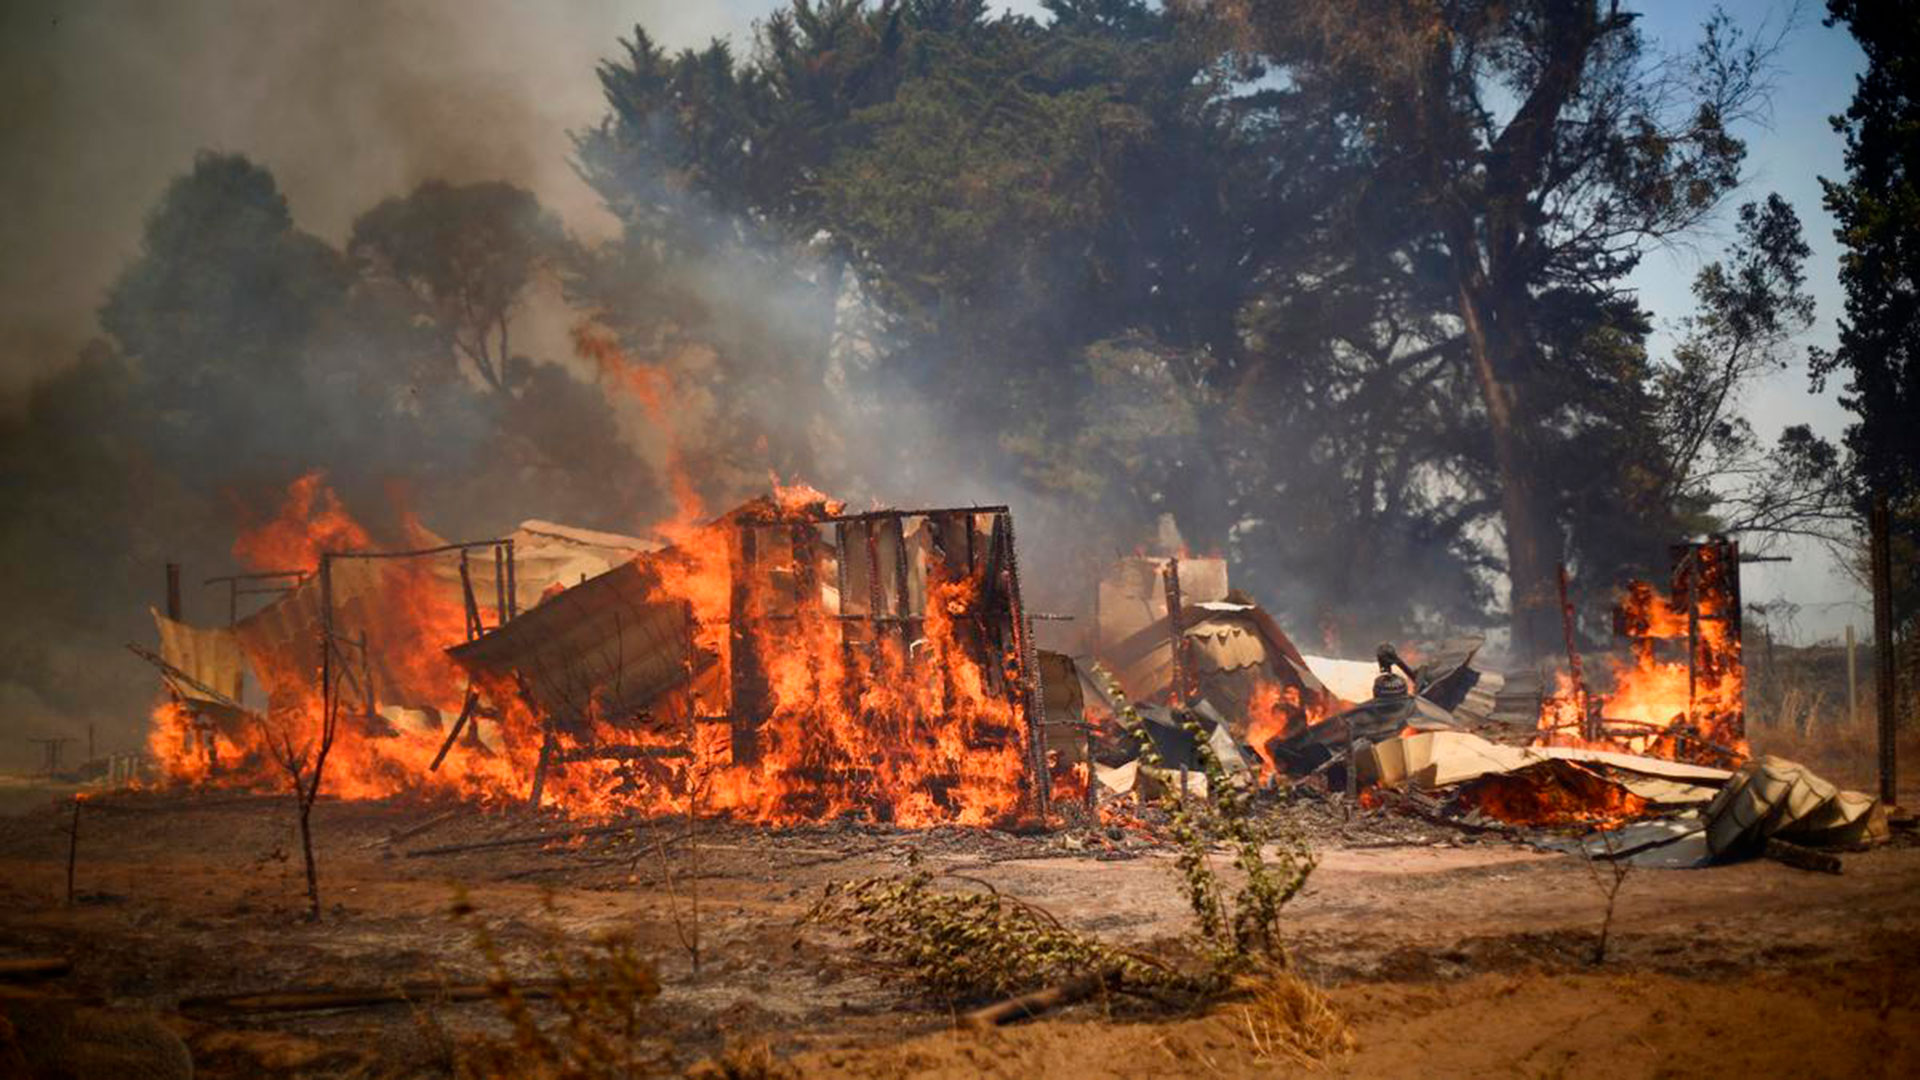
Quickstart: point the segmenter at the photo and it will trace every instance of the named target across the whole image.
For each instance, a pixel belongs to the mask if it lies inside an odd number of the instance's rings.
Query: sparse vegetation
[[[486,968],[488,985],[507,1030],[506,1035],[465,1040],[454,1048],[454,1073],[466,1080],[491,1080],[508,1077],[547,1080],[627,1080],[634,1077],[661,1075],[671,1070],[670,1049],[653,1037],[653,1028],[643,1022],[661,987],[653,966],[642,956],[631,934],[603,932],[582,943],[570,939],[550,921],[539,950],[540,979],[553,987],[538,1007],[520,989],[528,980],[514,973],[498,940],[462,894],[452,908],[453,918],[471,927],[472,940]]]
[[[852,929],[861,935],[861,949],[879,956],[888,967],[946,1003],[984,1000],[1093,977],[1098,987],[1192,1005],[1239,998],[1249,1039],[1263,1060],[1307,1062],[1352,1048],[1353,1034],[1320,992],[1290,970],[1281,927],[1282,910],[1302,889],[1316,863],[1311,849],[1277,817],[1257,814],[1250,786],[1231,779],[1194,718],[1182,719],[1198,748],[1206,793],[1188,798],[1170,792],[1161,801],[1176,848],[1175,870],[1193,919],[1198,965],[1116,948],[1065,926],[1045,910],[976,881],[985,891],[952,891],[935,888],[936,878],[910,854],[908,872],[834,884],[808,914],[806,921]],[[1142,738],[1142,762],[1164,767],[1140,717],[1108,674],[1096,668],[1109,683],[1131,729]],[[1224,880],[1214,861],[1224,849],[1241,878],[1237,887]]]

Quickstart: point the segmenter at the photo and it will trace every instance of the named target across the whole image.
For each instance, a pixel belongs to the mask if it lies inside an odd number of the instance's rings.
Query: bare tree
[[[1605,852],[1604,858],[1597,857],[1587,842],[1582,843],[1581,850],[1586,859],[1587,869],[1596,887],[1605,898],[1605,911],[1590,963],[1596,966],[1604,964],[1610,941],[1611,925],[1614,920],[1617,898],[1633,868],[1632,864],[1617,852],[1611,832],[1602,829],[1597,835]]]
[[[339,706],[337,687],[341,667],[331,619],[331,576],[328,556],[322,555],[319,571],[323,609],[320,723],[317,732],[309,729],[297,708],[257,714],[270,754],[292,782],[306,877],[310,920],[318,921],[322,914],[311,828],[311,814],[323,782],[325,765],[337,733]],[[363,686],[362,690],[370,695],[371,686]],[[365,638],[359,643],[364,656]]]

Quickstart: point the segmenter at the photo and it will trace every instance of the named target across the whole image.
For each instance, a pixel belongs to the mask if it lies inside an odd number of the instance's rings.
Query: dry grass
[[[1292,972],[1281,971],[1259,978],[1245,977],[1235,985],[1246,996],[1244,1001],[1229,1006],[1229,1013],[1239,1020],[1258,1061],[1311,1066],[1358,1049],[1358,1038],[1352,1026],[1319,989]]]
[[[1858,714],[1850,718],[1848,711],[1844,650],[1831,646],[1796,648],[1781,646],[1775,652],[1777,663],[1770,667],[1750,650],[1746,697],[1747,731],[1754,754],[1770,754],[1801,762],[1826,779],[1846,787],[1873,792],[1877,787],[1877,727],[1871,669],[1863,656],[1859,667]],[[1901,733],[1900,756],[1904,763],[1920,748],[1920,731],[1910,726]]]
[[[493,934],[463,896],[454,903],[454,918],[469,923],[475,947],[487,969],[487,983],[507,1033],[503,1036],[475,1036],[452,1046],[455,1075],[470,1080],[494,1080],[507,1077],[546,1080],[621,1080],[670,1073],[672,1048],[659,1040],[649,1012],[661,989],[655,971],[629,933],[602,933],[580,943],[560,927],[548,897],[548,925],[542,929],[537,974],[541,981],[558,986],[541,1001],[532,1000]]]

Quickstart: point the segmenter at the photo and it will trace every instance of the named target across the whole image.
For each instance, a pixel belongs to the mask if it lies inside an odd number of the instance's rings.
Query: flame
[[[560,730],[512,679],[484,678],[475,686],[488,714],[435,771],[431,767],[468,695],[469,678],[445,651],[467,638],[465,606],[426,557],[369,561],[337,558],[340,547],[370,547],[368,537],[316,472],[296,480],[274,519],[244,533],[234,546],[255,565],[332,552],[327,580],[334,599],[336,639],[326,661],[336,680],[337,735],[328,760],[323,790],[347,800],[429,793],[487,803],[525,800],[545,752],[553,757],[542,776],[542,804],[582,818],[635,813],[722,814],[750,822],[781,823],[855,816],[908,826],[997,824],[1020,814],[1027,801],[1027,725],[1018,660],[981,649],[989,586],[977,570],[948,575],[930,554],[920,618],[893,622],[853,621],[835,589],[796,585],[831,580],[819,522],[839,505],[798,483],[717,522],[685,523],[686,503],[659,529],[674,545],[645,558],[659,598],[680,601],[692,618],[691,688],[637,716],[613,715],[595,693],[583,729]],[[268,789],[284,786],[286,750],[311,756],[324,728],[320,643],[250,656],[270,704],[263,714],[240,718],[196,715],[191,705],[170,701],[155,709],[148,742],[169,780]],[[735,761],[728,664],[738,648],[764,680],[754,760]],[[761,560],[749,581],[734,581],[742,527],[796,538],[795,550]],[[218,764],[208,760],[203,731],[217,729]],[[616,759],[586,753],[601,745],[623,749]],[[495,626],[499,613],[482,607],[482,622]],[[734,608],[744,594],[741,626],[733,625]]]
[[[1325,719],[1328,711],[1324,703],[1304,703],[1298,687],[1264,679],[1255,688],[1248,705],[1248,741],[1261,760],[1264,776],[1277,776],[1283,771],[1269,754],[1268,745],[1274,739],[1292,736]]]
[[[274,518],[240,532],[231,550],[235,558],[252,570],[268,571],[314,567],[324,551],[365,550],[373,547],[370,536],[347,512],[335,493],[325,484],[325,471],[316,469],[301,476],[290,485]]]
[[[1464,784],[1456,794],[1454,801],[1507,824],[1534,826],[1610,826],[1646,816],[1650,805],[1648,800],[1607,779],[1578,766],[1562,762],[1552,766],[1484,776]]]
[[[1695,548],[1696,603],[1693,611],[1663,596],[1645,581],[1631,582],[1620,604],[1620,625],[1631,645],[1627,657],[1608,656],[1605,673],[1612,689],[1603,694],[1577,687],[1567,673],[1558,674],[1554,693],[1542,702],[1536,743],[1618,751],[1716,765],[1734,764],[1751,754],[1744,733],[1744,675],[1734,594],[1725,582],[1738,568],[1725,565],[1727,549],[1708,543]]]

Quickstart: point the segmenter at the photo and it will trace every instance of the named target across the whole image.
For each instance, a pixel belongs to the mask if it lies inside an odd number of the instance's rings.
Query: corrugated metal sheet
[[[537,605],[546,593],[556,588],[571,588],[645,552],[657,550],[661,545],[640,538],[577,528],[539,520],[526,520],[506,538],[514,543],[514,568],[513,577],[516,611],[525,611]],[[498,606],[495,562],[489,549],[475,549],[470,553],[469,574],[477,605],[490,613]],[[433,559],[430,570],[454,606],[465,605],[460,582],[458,554]]]
[[[522,679],[534,703],[559,726],[580,728],[594,709],[611,720],[627,717],[647,709],[666,693],[686,683],[689,627],[680,604],[656,600],[651,578],[630,561],[556,595],[497,630],[447,651],[459,664],[477,676]]]
[[[237,636],[232,628],[202,628],[173,620],[150,608],[160,639],[160,654],[166,662],[208,688],[236,702],[241,698],[244,660]],[[182,698],[205,705],[219,703],[196,687],[163,675],[171,689]]]
[[[410,672],[391,664],[381,641],[382,606],[393,602],[389,594],[394,575],[415,573],[421,568],[390,560],[340,559],[332,562],[329,569],[335,636],[350,642],[366,637],[375,697],[380,703],[418,708],[436,708],[440,694],[432,689],[410,685]],[[281,598],[235,625],[239,642],[270,695],[287,695],[319,685],[321,618],[321,592],[317,574]],[[357,700],[362,694],[355,668],[348,666],[344,691]]]

